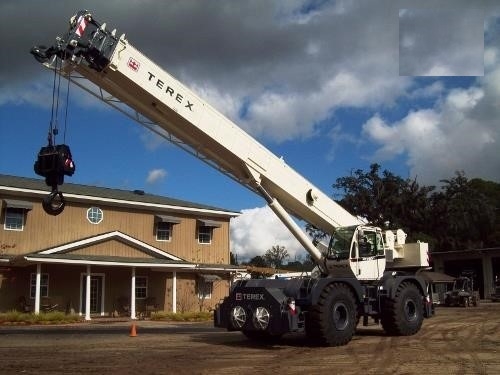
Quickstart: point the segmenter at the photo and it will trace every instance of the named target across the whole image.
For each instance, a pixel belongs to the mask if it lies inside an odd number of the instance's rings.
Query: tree
[[[320,242],[326,238],[329,234],[326,233],[312,225],[308,223],[307,223],[305,227],[306,233],[311,237],[313,242],[316,246],[317,242]]]
[[[256,256],[251,259],[250,260],[247,264],[250,265],[257,267],[268,267],[268,264],[264,258],[265,257],[260,256]]]
[[[477,178],[469,180],[470,186],[485,196],[491,209],[494,211],[494,229],[486,236],[485,241],[485,247],[495,247],[499,246],[500,242],[500,184],[492,181],[487,181]]]
[[[236,254],[232,252],[230,252],[230,264],[233,265],[239,265],[238,260],[237,254]]]
[[[431,251],[445,251],[478,248],[489,246],[498,246],[500,238],[499,205],[500,207],[500,184],[479,179],[469,181],[462,172],[457,172],[454,178],[439,181],[443,184],[438,191],[434,186],[420,186],[416,180],[403,179],[387,171],[380,172],[380,165],[372,164],[368,173],[358,169],[349,176],[338,178],[333,186],[336,192],[342,194],[342,199],[338,202],[353,214],[364,218],[373,225],[385,228],[388,222],[392,229],[401,227],[408,235],[407,242],[423,241],[429,243]],[[317,231],[309,227],[307,231],[318,239]]]
[[[276,246],[272,246],[272,248],[267,250],[264,256],[264,258],[267,264],[272,267],[276,268],[280,268],[282,266],[283,262],[286,258],[289,258],[289,255],[287,251],[284,246],[274,245]]]
[[[386,170],[380,172],[380,164],[372,164],[368,173],[360,169],[353,172],[350,176],[338,178],[333,186],[334,190],[343,197],[339,202],[343,207],[354,215],[364,218],[373,225],[381,227],[401,228],[410,234],[409,241],[414,239],[410,236],[423,233],[427,228],[428,219],[432,214],[429,209],[429,195],[434,190],[434,186],[426,187],[420,187],[416,180],[404,179]]]
[[[441,180],[444,184],[441,190],[432,195],[432,206],[434,214],[432,222],[433,226],[433,230],[437,239],[437,247],[439,251],[445,251],[478,248],[484,247],[487,239],[494,233],[496,216],[495,207],[489,199],[477,188],[478,182],[471,183],[465,176],[463,172],[456,172],[456,176],[449,180]]]

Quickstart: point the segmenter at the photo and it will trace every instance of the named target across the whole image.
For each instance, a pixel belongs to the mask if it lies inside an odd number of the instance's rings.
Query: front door
[[[103,290],[104,284],[103,279],[105,278],[101,275],[91,275],[90,282],[90,314],[98,314],[102,313],[103,300]],[[82,287],[81,304],[81,310],[84,315],[86,312],[86,284],[87,276],[82,274],[82,279],[81,283]]]

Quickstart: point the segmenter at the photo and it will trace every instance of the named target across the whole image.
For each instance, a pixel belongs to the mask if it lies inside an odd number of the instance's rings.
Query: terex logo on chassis
[[[236,293],[235,296],[235,300],[239,301],[246,300],[264,300],[264,294],[258,293]]]

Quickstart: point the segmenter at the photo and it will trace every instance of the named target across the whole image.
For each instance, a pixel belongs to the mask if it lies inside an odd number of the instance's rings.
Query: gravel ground
[[[173,323],[142,321],[135,322],[136,337],[130,337],[132,322],[97,322],[60,326],[34,326],[24,327],[0,326],[0,374],[7,374],[176,374],[248,374],[285,372],[289,374],[321,374],[325,373],[366,374],[500,374],[500,303],[482,303],[478,308],[452,308],[438,307],[436,317],[425,320],[420,333],[410,337],[389,337],[375,324],[365,327],[359,327],[356,335],[348,345],[334,348],[322,347],[308,347],[304,335],[287,335],[277,344],[258,345],[249,341],[239,332],[228,332],[212,327],[212,323]]]

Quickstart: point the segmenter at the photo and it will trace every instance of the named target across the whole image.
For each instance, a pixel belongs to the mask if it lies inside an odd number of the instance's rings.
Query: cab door
[[[385,256],[382,236],[381,232],[372,229],[370,230],[364,230],[362,236],[355,236],[351,249],[351,267],[357,278],[361,280],[375,280],[381,277],[385,269]]]

